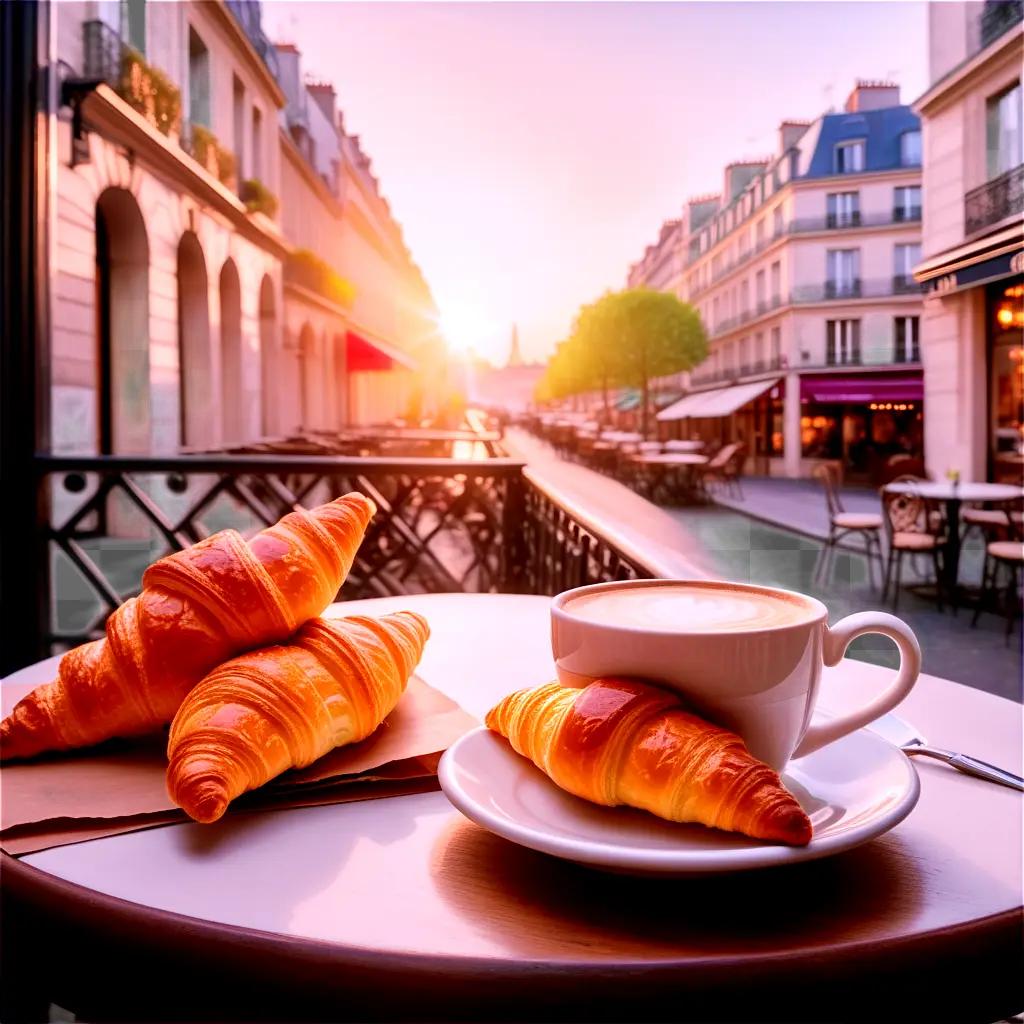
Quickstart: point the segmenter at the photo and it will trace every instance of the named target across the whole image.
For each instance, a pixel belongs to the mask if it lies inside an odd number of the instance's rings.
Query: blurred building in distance
[[[920,452],[923,413],[919,331],[921,295],[911,270],[921,257],[921,156],[919,123],[893,83],[861,81],[852,90],[843,111],[825,114],[812,121],[783,121],[779,126],[777,151],[772,157],[734,162],[725,168],[722,193],[690,199],[679,218],[667,222],[640,262],[630,268],[628,284],[672,291],[698,308],[709,337],[709,357],[696,369],[665,384],[684,390],[684,398],[658,415],[663,423],[680,423],[687,434],[696,432],[746,442],[753,472],[794,477],[805,476],[821,461],[839,462],[850,479],[878,480],[892,457]]]
[[[346,135],[329,86],[303,83],[287,49],[274,47],[262,30],[259,3],[243,0],[165,4],[134,0],[71,0],[56,6],[58,53],[63,69],[54,202],[51,435],[55,452],[142,454],[233,445],[269,436],[395,417],[407,400],[409,378],[436,331],[435,305],[357,141]]]
[[[992,479],[1021,482],[1024,453],[1024,147],[1021,76],[1024,59],[1024,3],[1005,2],[929,4],[930,87],[914,104],[922,119],[924,151],[924,213],[923,258],[914,272],[927,289],[921,330],[927,406],[926,456],[929,469],[937,477],[954,468],[966,479]]]
[[[517,327],[513,325],[510,339],[508,355],[504,365],[499,367],[486,366],[468,367],[465,390],[471,401],[493,410],[503,410],[512,414],[525,412],[533,403],[535,389],[545,371],[545,364],[527,362],[521,352]]]

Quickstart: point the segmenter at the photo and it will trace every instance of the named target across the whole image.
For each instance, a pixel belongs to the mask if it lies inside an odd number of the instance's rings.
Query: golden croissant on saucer
[[[60,660],[57,679],[28,693],[0,725],[0,758],[27,758],[44,751],[88,746],[107,739],[149,732],[169,722],[188,691],[218,664],[246,650],[285,640],[311,617],[321,614],[336,595],[349,572],[375,505],[360,493],[351,493],[312,510],[296,510],[248,540],[228,529],[154,563],[144,573],[142,594],[126,601],[107,620],[105,637],[72,649]]]
[[[605,806],[626,805],[643,809],[670,821],[698,823],[770,841],[799,846],[808,845],[813,832],[810,820],[773,770],[751,756],[741,738],[690,713],[675,693],[636,681],[612,678],[598,680],[581,689],[565,688],[556,682],[510,694],[486,715],[487,727],[507,738],[515,750],[537,764],[562,790]]]
[[[171,799],[197,821],[210,823],[221,817],[232,799],[262,785],[288,769],[307,766],[336,747],[367,738],[398,704],[430,632],[425,618],[407,610],[374,618],[361,616],[332,620],[320,618],[310,620],[286,646],[270,647],[238,657],[216,668],[186,696],[171,725],[168,749],[167,789]]]

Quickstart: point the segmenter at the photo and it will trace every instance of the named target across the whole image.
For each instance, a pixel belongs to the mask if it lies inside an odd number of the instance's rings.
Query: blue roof
[[[807,172],[801,177],[810,178],[832,176],[836,173],[834,163],[834,148],[837,143],[866,137],[865,172],[875,172],[901,168],[901,137],[905,132],[920,130],[920,120],[907,105],[886,108],[852,113],[845,112],[823,115],[816,147]]]

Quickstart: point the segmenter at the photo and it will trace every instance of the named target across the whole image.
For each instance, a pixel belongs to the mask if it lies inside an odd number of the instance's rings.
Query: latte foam
[[[593,591],[573,598],[564,605],[565,612],[579,619],[604,625],[656,630],[660,632],[738,632],[779,627],[812,620],[817,614],[815,607],[796,596],[783,593],[732,588],[726,585],[702,584],[688,585],[667,583],[663,585],[615,588]]]

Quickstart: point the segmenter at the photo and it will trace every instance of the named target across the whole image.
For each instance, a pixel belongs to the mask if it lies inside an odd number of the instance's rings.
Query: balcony
[[[922,211],[920,206],[914,206],[912,207],[894,207],[892,214],[892,223],[903,223],[920,222],[922,215]]]
[[[830,280],[825,282],[823,299],[834,299],[857,298],[861,297],[861,282],[858,278],[847,280]]]
[[[87,78],[100,79],[109,85],[119,96],[152,125],[165,135],[177,134],[180,130],[181,99],[179,90],[163,72],[147,63],[142,55],[126,44],[118,33],[103,21],[91,20],[83,24],[85,62],[84,73]]]
[[[252,0],[226,0],[226,6],[242,29],[272,76],[279,81],[279,67],[276,49],[262,29],[260,5]]]
[[[737,367],[733,366],[702,372],[691,372],[691,386],[696,387],[718,383],[724,383],[768,373],[784,371],[786,364],[782,356],[775,356],[770,358],[742,363]]]
[[[987,0],[980,18],[980,48],[984,49],[1014,26],[1024,20],[1024,2],[1020,0]]]
[[[969,236],[1013,216],[1020,215],[1024,210],[1024,163],[974,189],[965,195],[965,235]]]
[[[788,300],[793,304],[798,304],[859,299],[881,298],[903,295],[919,295],[922,291],[922,287],[908,275],[894,275],[893,277],[873,280],[864,280],[857,278],[846,281],[827,281],[819,285],[807,285],[794,289]]]

